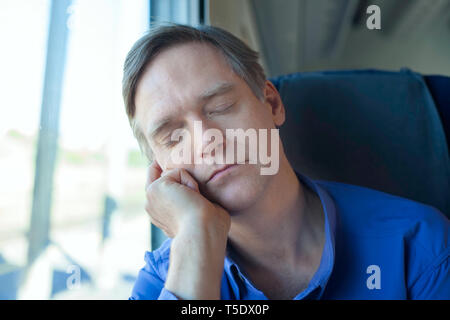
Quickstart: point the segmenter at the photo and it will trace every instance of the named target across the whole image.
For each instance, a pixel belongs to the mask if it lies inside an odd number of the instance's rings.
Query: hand
[[[198,184],[192,176],[184,169],[174,169],[163,172],[156,160],[149,166],[146,185],[146,203],[145,208],[151,219],[152,223],[164,231],[168,237],[173,238],[181,231],[198,232],[205,228],[209,228],[218,235],[227,236],[230,226],[230,216],[223,208],[207,199],[200,193]]]

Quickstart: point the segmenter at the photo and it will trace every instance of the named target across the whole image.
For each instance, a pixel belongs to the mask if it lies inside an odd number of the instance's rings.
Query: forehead
[[[227,82],[236,83],[241,80],[232,70],[221,53],[211,45],[196,43],[190,43],[173,47],[165,50],[156,56],[154,60],[148,65],[141,78],[138,85],[135,98],[136,112],[136,119],[138,123],[142,121],[147,124],[153,120],[160,119],[173,113],[180,112],[196,101],[196,99],[204,90],[218,82]]]

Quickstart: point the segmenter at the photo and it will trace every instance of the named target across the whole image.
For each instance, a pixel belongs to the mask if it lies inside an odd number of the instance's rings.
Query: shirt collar
[[[309,178],[308,177],[297,172],[297,175],[300,180],[318,194],[324,210],[325,226],[325,241],[320,264],[307,289],[303,292],[298,295],[295,299],[305,297],[310,292],[319,287],[320,288],[319,297],[322,296],[324,290],[333,270],[335,258],[335,246],[336,224],[336,208],[334,202],[326,190]]]
[[[334,202],[326,190],[305,175],[295,172],[302,184],[306,185],[312,189],[320,198],[324,210],[325,230],[325,241],[320,264],[316,272],[313,276],[307,288],[298,294],[293,300],[305,299],[313,293],[317,293],[316,299],[321,297],[333,270],[335,255],[336,212],[336,208]],[[243,274],[240,270],[238,265],[227,255],[225,258],[224,268],[226,273],[235,280],[230,283],[232,288],[236,295],[236,299],[241,299],[245,293],[240,293],[239,288],[246,289],[250,288],[258,294],[259,298],[263,299],[264,295],[261,291],[257,290]],[[239,281],[241,286],[237,285]]]

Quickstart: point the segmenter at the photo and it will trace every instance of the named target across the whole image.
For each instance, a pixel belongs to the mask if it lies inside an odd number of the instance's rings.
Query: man
[[[449,221],[437,210],[422,204],[365,188],[338,183],[311,180],[293,170],[286,157],[281,144],[273,143],[273,130],[282,125],[285,119],[283,102],[274,86],[267,80],[254,52],[234,36],[218,28],[204,26],[197,28],[175,25],[154,29],[135,44],[128,55],[124,67],[123,94],[130,123],[142,149],[151,161],[146,188],[147,203],[146,209],[155,225],[161,228],[170,238],[160,248],[145,255],[146,265],[141,269],[130,299],[450,299],[449,253]],[[245,150],[244,161],[223,164],[214,152],[206,151],[210,140],[195,134],[195,125],[200,122],[204,130],[217,130],[225,135],[228,129],[265,129],[270,137],[260,145],[279,154],[279,167],[275,175],[260,174],[266,164],[251,162],[251,147]],[[173,151],[180,147],[185,151],[192,150],[191,161],[176,162]],[[235,141],[226,137],[219,146],[225,151],[235,146]],[[174,132],[181,129],[190,134],[188,139],[174,139]],[[213,164],[192,159],[214,159]]]

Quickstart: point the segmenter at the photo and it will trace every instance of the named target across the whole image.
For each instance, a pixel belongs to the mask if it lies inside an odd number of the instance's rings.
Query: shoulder
[[[316,181],[319,187],[323,188],[330,196],[334,204],[341,243],[341,250],[352,250],[358,253],[347,252],[346,256],[356,259],[360,263],[368,263],[374,261],[388,271],[384,273],[385,282],[391,286],[400,281],[405,281],[409,298],[420,298],[425,299],[449,297],[448,287],[450,279],[448,275],[450,264],[449,260],[450,252],[448,245],[450,241],[450,220],[438,210],[428,205],[368,188],[341,183],[325,181]]]
[[[341,222],[341,226],[348,232],[365,237],[399,236],[409,243],[413,242],[421,246],[434,257],[447,249],[450,236],[450,222],[441,212],[434,207],[411,200],[368,188],[336,182],[322,181],[317,181],[318,185],[326,190],[334,201],[338,218]]]

